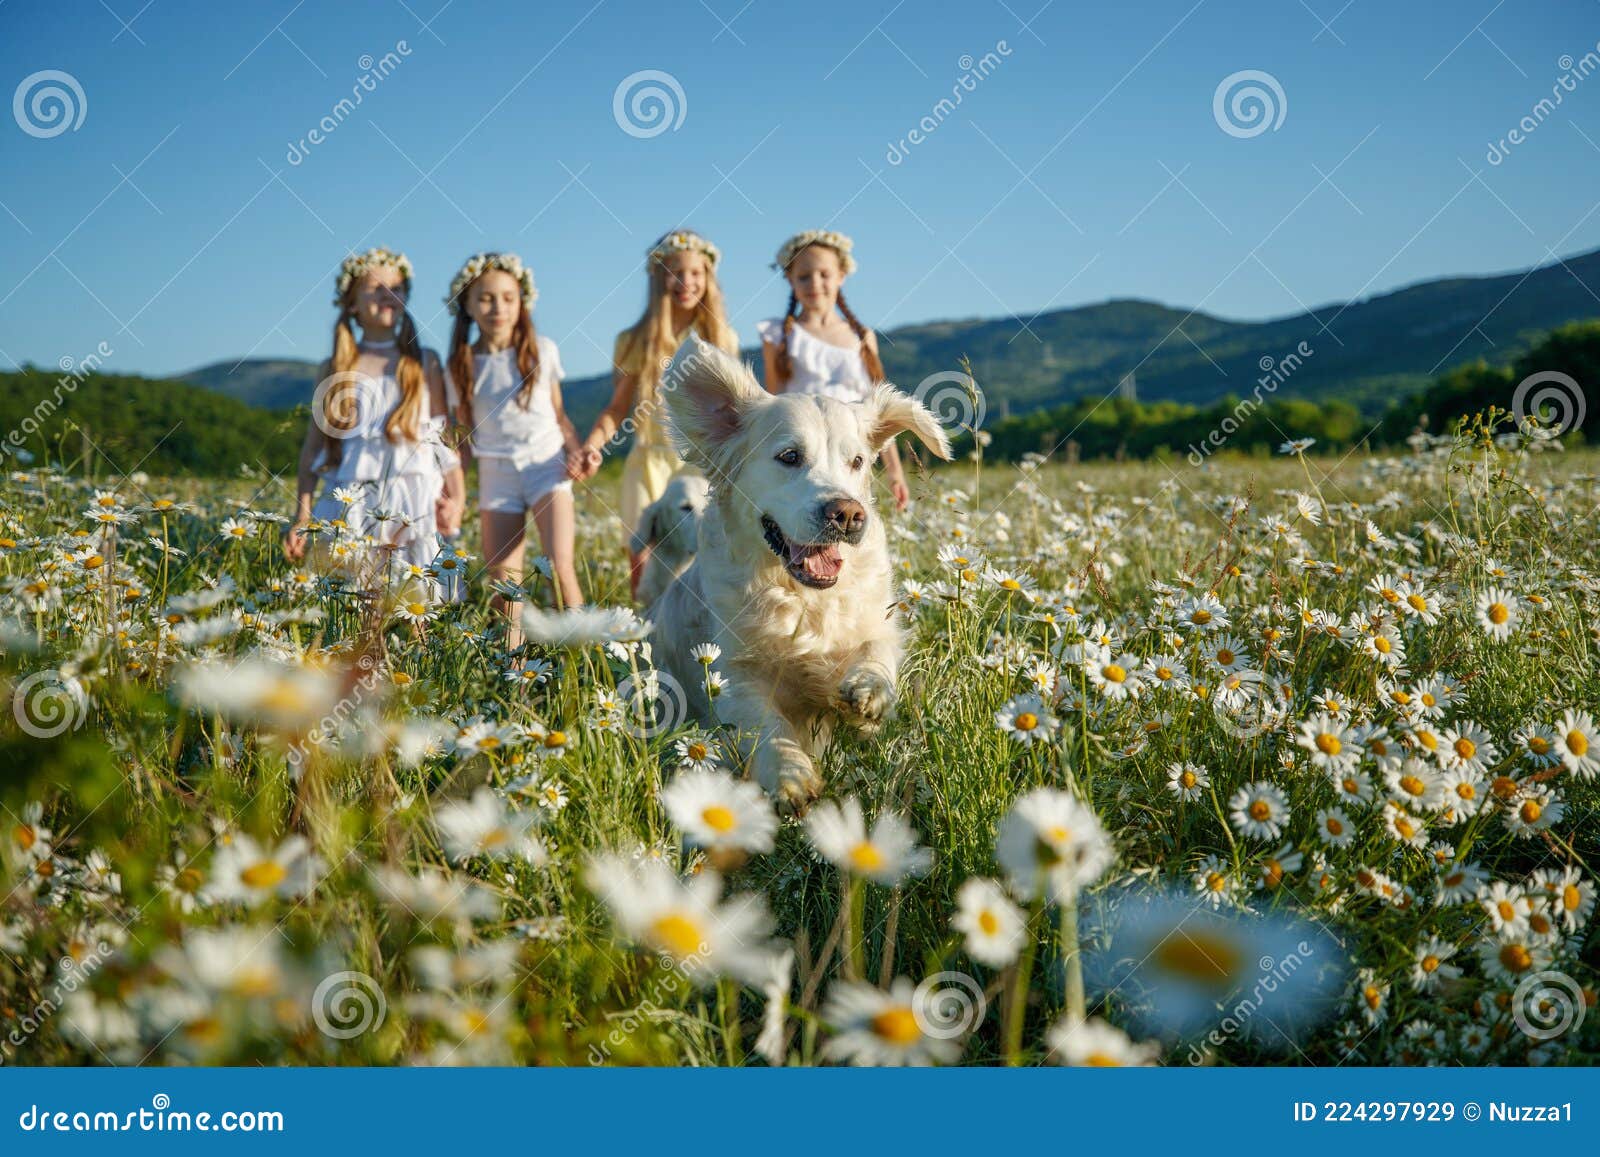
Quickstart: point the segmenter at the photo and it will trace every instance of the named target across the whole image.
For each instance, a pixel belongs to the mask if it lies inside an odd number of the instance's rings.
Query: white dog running
[[[648,548],[650,552],[637,592],[637,601],[646,609],[660,596],[675,577],[688,567],[696,550],[699,519],[708,502],[709,482],[696,471],[684,469],[673,475],[660,497],[646,507],[640,516],[639,525],[630,538],[630,549],[638,553]]]
[[[697,554],[654,606],[658,660],[682,683],[701,719],[712,721],[701,672],[689,652],[699,642],[719,645],[729,684],[716,701],[716,720],[733,726],[755,777],[786,812],[802,813],[823,786],[812,762],[841,719],[870,730],[894,704],[902,645],[900,626],[891,616],[893,596],[885,532],[872,507],[872,463],[891,438],[909,430],[942,458],[950,458],[949,440],[927,407],[885,384],[858,405],[805,394],[768,395],[747,367],[714,347],[698,341],[682,350],[668,377],[678,383],[666,396],[674,437],[684,458],[706,472],[712,497],[700,521]]]

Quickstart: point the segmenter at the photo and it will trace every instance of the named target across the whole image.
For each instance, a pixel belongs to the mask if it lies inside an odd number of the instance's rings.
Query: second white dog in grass
[[[800,394],[768,395],[747,367],[716,348],[697,342],[681,349],[666,407],[682,456],[707,474],[712,494],[700,522],[696,558],[653,605],[657,660],[683,685],[701,719],[712,720],[700,669],[689,652],[706,641],[720,646],[727,687],[716,701],[715,720],[732,725],[754,776],[786,812],[801,813],[822,791],[813,760],[840,721],[873,729],[894,704],[902,649],[901,629],[891,614],[894,595],[884,527],[873,507],[872,463],[892,437],[910,431],[943,459],[951,456],[948,438],[926,406],[888,385],[880,385],[860,404]]]
[[[638,527],[631,536],[629,550],[636,554],[650,551],[636,596],[641,606],[648,608],[692,561],[696,549],[699,521],[708,501],[709,484],[704,476],[689,470],[680,470],[668,482],[660,497],[646,507],[641,514]]]

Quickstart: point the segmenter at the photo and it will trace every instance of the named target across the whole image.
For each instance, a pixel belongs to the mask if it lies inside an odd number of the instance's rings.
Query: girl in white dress
[[[446,302],[455,318],[447,373],[451,405],[468,434],[467,450],[479,462],[479,497],[484,552],[492,580],[522,582],[527,512],[531,509],[545,555],[551,560],[559,605],[572,607],[583,603],[574,563],[575,514],[571,480],[582,475],[583,450],[562,405],[559,382],[564,375],[556,343],[535,332],[531,311],[537,295],[532,273],[514,253],[486,253],[473,256],[454,277]],[[519,604],[495,594],[495,606],[509,618],[507,647],[520,646]]]
[[[884,377],[875,333],[863,325],[850,309],[841,290],[844,279],[856,269],[851,239],[839,232],[811,229],[791,237],[780,249],[773,267],[782,271],[792,288],[785,316],[760,322],[766,386],[774,394],[788,391],[821,395],[847,402],[862,402]],[[891,440],[881,455],[897,508],[904,511],[910,498],[896,444]]]
[[[419,345],[416,326],[406,307],[413,271],[405,255],[376,247],[342,262],[334,301],[338,309],[332,356],[322,364],[298,467],[296,516],[285,535],[285,554],[293,561],[305,557],[308,531],[314,524],[338,531],[329,553],[368,578],[388,573],[433,578],[429,568],[439,551],[439,535],[457,532],[464,504],[464,481],[458,456],[441,441],[449,413],[439,356]],[[319,475],[325,479],[321,499],[312,501]]]

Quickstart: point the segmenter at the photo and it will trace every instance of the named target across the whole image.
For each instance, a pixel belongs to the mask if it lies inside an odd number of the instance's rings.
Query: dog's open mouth
[[[761,522],[766,542],[795,580],[809,587],[825,589],[837,584],[844,560],[838,543],[814,544],[798,543],[789,539],[771,517],[763,515]]]

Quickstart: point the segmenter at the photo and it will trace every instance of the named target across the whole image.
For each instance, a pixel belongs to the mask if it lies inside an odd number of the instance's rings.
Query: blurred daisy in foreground
[[[1121,1030],[1098,1018],[1075,1020],[1068,1018],[1057,1023],[1050,1030],[1047,1038],[1052,1062],[1067,1066],[1090,1067],[1135,1067],[1155,1065],[1162,1049],[1158,1041],[1136,1044]]]
[[[962,1053],[957,1040],[927,1034],[919,1007],[917,992],[910,979],[897,978],[888,992],[859,981],[838,981],[830,988],[828,999],[821,1012],[822,1019],[834,1028],[835,1034],[824,1047],[823,1057],[865,1067],[894,1066],[923,1067],[956,1062]]]
[[[478,857],[500,860],[515,856],[539,867],[548,862],[548,851],[534,831],[540,820],[538,811],[510,812],[489,787],[479,787],[469,800],[444,805],[435,813],[435,824],[446,852],[455,863],[462,863]]]
[[[690,844],[712,851],[733,851],[747,853],[767,853],[773,849],[777,820],[766,794],[757,784],[714,770],[691,770],[680,773],[661,793],[662,803],[672,823],[680,829]]]
[[[708,985],[723,975],[758,984],[767,976],[774,950],[769,940],[773,924],[763,897],[747,892],[721,900],[722,880],[711,870],[681,881],[667,864],[649,858],[635,862],[612,854],[593,858],[586,879],[611,911],[623,936],[665,958],[697,984]]]
[[[807,832],[818,853],[844,872],[886,886],[895,886],[907,877],[924,875],[932,865],[932,854],[928,849],[917,846],[917,834],[901,815],[888,811],[880,813],[868,833],[860,801],[852,796],[841,803],[828,801],[816,806],[806,821]]]
[[[240,902],[253,906],[273,897],[292,899],[307,894],[322,877],[322,861],[311,852],[308,840],[300,836],[290,836],[269,852],[248,835],[237,834],[216,853],[205,894],[212,902]]]
[[[1114,847],[1095,813],[1071,794],[1050,788],[1038,788],[1019,799],[1000,824],[996,845],[996,861],[1006,870],[1017,893],[1028,900],[1040,895],[1053,902],[1073,902],[1080,890],[1095,882],[1115,858]]]
[[[972,878],[963,883],[956,896],[958,911],[951,921],[952,928],[965,936],[965,952],[981,963],[994,967],[1004,967],[1016,959],[1027,936],[1027,918],[996,881],[980,878]]]

